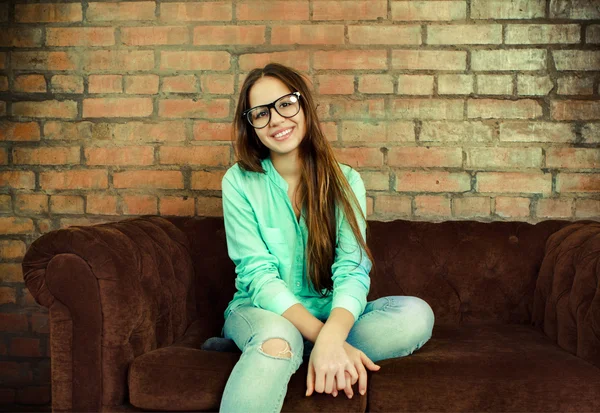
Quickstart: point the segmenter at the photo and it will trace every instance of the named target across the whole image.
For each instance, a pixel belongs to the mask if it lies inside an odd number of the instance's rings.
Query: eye
[[[253,116],[254,119],[258,119],[267,116],[267,112],[264,110],[259,110],[261,111],[256,111]]]

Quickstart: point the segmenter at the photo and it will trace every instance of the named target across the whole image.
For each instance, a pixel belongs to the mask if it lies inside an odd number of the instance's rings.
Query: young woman
[[[434,315],[429,305],[420,298],[408,296],[390,296],[367,302],[373,258],[366,242],[366,192],[360,174],[348,165],[338,163],[318,121],[316,107],[305,79],[296,70],[277,64],[270,64],[248,74],[242,86],[234,120],[237,161],[222,178],[222,200],[228,252],[236,267],[236,292],[225,312],[224,337],[234,340],[243,353],[229,377],[222,397],[220,410],[226,412],[280,412],[290,378],[304,361],[308,361],[307,396],[315,392],[336,395],[342,390],[350,399],[353,395],[352,385],[357,382],[360,394],[366,394],[367,370],[380,370],[373,361],[409,355],[426,343],[432,335]]]

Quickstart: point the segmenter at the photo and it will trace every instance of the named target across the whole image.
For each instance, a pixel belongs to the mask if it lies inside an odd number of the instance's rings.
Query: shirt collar
[[[281,176],[276,169],[272,163],[270,156],[268,156],[261,161],[263,168],[266,172],[269,177],[273,182],[287,193],[289,186],[287,182]]]

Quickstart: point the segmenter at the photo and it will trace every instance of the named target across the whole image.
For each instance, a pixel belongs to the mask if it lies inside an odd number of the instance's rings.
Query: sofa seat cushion
[[[562,411],[595,412],[600,411],[600,372],[597,367],[563,350],[537,330],[527,325],[482,325],[478,326],[445,327],[435,326],[431,340],[410,356],[382,361],[380,371],[372,375],[368,393],[368,409],[373,412],[426,411],[447,412],[547,412]]]
[[[201,350],[202,345],[198,331],[198,324],[194,323],[188,330],[182,340],[170,346],[151,351],[134,359],[130,366],[128,375],[129,401],[132,406],[147,410],[176,411],[218,411],[222,394],[229,376],[241,354],[236,346],[235,352]],[[336,399],[330,395],[316,394],[305,398],[307,373],[306,362],[299,369],[291,378],[282,411],[286,412],[365,412],[367,396],[359,397],[357,385],[354,386],[355,396],[350,400],[341,393]]]

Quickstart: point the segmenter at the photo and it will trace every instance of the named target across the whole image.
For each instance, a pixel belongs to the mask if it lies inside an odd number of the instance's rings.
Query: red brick
[[[370,1],[354,1],[350,2],[328,1],[317,1],[313,2],[313,20],[370,20],[387,19],[387,2],[379,0],[372,0]]]
[[[228,146],[192,146],[170,147],[162,146],[160,149],[160,164],[192,165],[213,166],[225,166],[229,164],[230,150]]]
[[[85,149],[86,165],[152,165],[154,162],[154,148],[150,146],[132,146],[130,147],[89,147]]]
[[[542,168],[542,148],[512,148],[486,147],[484,148],[470,148],[466,149],[467,156],[466,165],[467,168],[524,168]]]
[[[194,140],[211,141],[233,141],[233,132],[231,123],[217,123],[205,121],[196,121],[194,124],[193,135],[194,133]]]
[[[94,2],[89,2],[86,14],[86,19],[91,22],[96,21],[145,21],[155,20],[155,10],[156,6],[154,1],[137,1],[133,2],[112,2],[108,3]]]
[[[551,113],[552,119],[559,120],[595,120],[600,119],[600,101],[576,100],[562,100],[560,101],[551,101]]]
[[[50,121],[46,121],[44,124],[44,136],[46,140],[84,140],[92,138],[92,122],[72,122]]]
[[[83,84],[83,77],[76,75],[54,75],[51,79],[51,88],[52,92],[57,93],[83,93],[84,89]]]
[[[154,51],[150,50],[85,50],[82,54],[83,69],[87,71],[97,71],[110,70],[114,71],[141,70],[150,70],[154,68]]]
[[[88,79],[88,89],[89,93],[121,93],[123,90],[123,75],[90,75]]]
[[[72,196],[52,195],[50,198],[50,209],[53,214],[84,214],[84,199],[80,196]]]
[[[369,123],[361,121],[344,121],[342,131],[343,142],[354,142],[358,141],[371,142],[385,141],[392,142],[414,142],[415,140],[413,123],[409,122],[381,122]]]
[[[384,99],[378,99],[350,100],[343,97],[332,97],[327,100],[321,98],[320,101],[324,104],[329,104],[334,118],[339,119],[366,119],[371,120],[384,118],[386,115]]]
[[[583,78],[575,76],[565,76],[557,79],[557,85],[558,85],[556,93],[560,95],[593,95],[594,91],[593,85],[594,81],[594,77],[587,77]]]
[[[463,120],[463,108],[464,104],[463,100],[457,99],[396,99],[392,101],[391,112],[394,117],[404,119],[448,119]]]
[[[223,216],[222,206],[222,202],[221,198],[213,197],[196,197],[197,207],[197,212],[199,216]]]
[[[582,148],[548,148],[546,151],[546,166],[552,168],[600,168],[600,150],[593,148],[586,149]]]
[[[491,25],[471,24],[465,25],[431,25],[427,26],[427,43],[433,45],[475,44],[502,44],[502,26],[498,24]]]
[[[338,69],[342,70],[347,69],[353,70],[376,69],[387,69],[387,52],[384,50],[347,50],[343,51],[318,51],[314,53],[314,69]]]
[[[47,334],[49,333],[49,318],[48,314],[32,314],[31,317],[32,331],[36,333]]]
[[[77,22],[82,21],[82,5],[78,3],[52,4],[45,3],[40,4],[15,4],[15,21],[18,23],[54,23]]]
[[[239,66],[241,70],[247,71],[258,67],[262,67],[272,62],[276,62],[284,65],[291,66],[300,71],[308,71],[309,67],[309,51],[286,51],[284,52],[261,53],[251,54],[243,54],[239,56]]]
[[[488,217],[491,212],[491,197],[484,197],[466,196],[468,197],[454,198],[452,201],[453,216],[462,217]]]
[[[180,75],[176,76],[164,77],[163,76],[162,91],[168,93],[194,93],[198,92],[197,79],[195,75]]]
[[[153,111],[153,103],[151,98],[91,98],[83,100],[83,118],[94,117],[146,117],[151,115]]]
[[[0,141],[40,141],[40,129],[38,123],[34,122],[13,122],[5,120],[0,121]]]
[[[438,77],[438,94],[468,95],[473,93],[474,78],[472,75],[450,74],[439,74]]]
[[[108,188],[108,180],[107,171],[94,169],[96,170],[73,170],[61,172],[57,171],[43,172],[40,173],[40,186],[42,190],[55,189],[104,189]]]
[[[3,280],[5,282],[11,282],[15,283],[19,282],[23,282],[23,278],[22,267],[20,263],[6,263],[4,264],[0,264],[0,274],[2,274]],[[2,325],[2,321],[0,319],[0,326]],[[13,329],[9,331],[14,331]]]
[[[27,246],[23,241],[17,240],[0,240],[0,257],[4,260],[21,259],[25,254]]]
[[[196,26],[194,29],[193,45],[251,45],[264,44],[265,40],[265,26]]]
[[[362,171],[361,175],[364,181],[364,184],[367,191],[371,190],[388,191],[390,188],[390,177],[388,172],[374,172]]]
[[[576,209],[575,216],[579,218],[588,218],[597,219],[600,215],[600,200],[588,199],[577,199],[576,202]]]
[[[13,116],[35,117],[42,118],[75,118],[77,115],[77,102],[70,100],[61,101],[53,100],[49,100],[45,101],[28,101],[14,102],[12,108]]]
[[[462,71],[466,70],[467,51],[437,50],[392,50],[392,68],[396,69],[419,70],[431,70],[442,71],[447,70],[458,71]]]
[[[183,177],[181,171],[175,171],[141,170],[137,170],[135,171],[115,172],[113,175],[113,183],[115,188],[171,189],[183,189]]]
[[[51,46],[110,46],[115,44],[114,28],[108,27],[70,27],[66,28],[46,28],[46,45]]]
[[[160,26],[158,27],[123,27],[121,30],[121,42],[126,45],[131,46],[162,45],[177,45],[189,43],[189,32],[188,28],[179,26],[175,27]]]
[[[0,76],[0,91],[8,91],[9,89],[8,81],[8,77],[6,76]]]
[[[68,52],[58,51],[54,52],[38,51],[28,51],[24,52],[11,52],[11,69],[28,70],[51,71],[74,70],[78,68],[77,58],[73,52]]]
[[[16,198],[15,207],[16,211],[26,213],[41,214],[49,212],[48,201],[48,195],[42,194],[17,194]]]
[[[6,67],[6,55],[8,55],[4,52],[0,52],[0,69],[5,69]]]
[[[9,353],[11,356],[22,357],[41,357],[42,355],[40,348],[40,340],[35,338],[14,337],[10,341]]]
[[[412,203],[411,198],[407,196],[398,196],[378,195],[375,200],[374,207],[374,212],[384,214],[387,216],[411,216]]]
[[[42,44],[42,33],[41,29],[35,28],[4,28],[0,33],[0,47],[40,47]]]
[[[88,195],[87,198],[86,213],[90,214],[103,215],[117,215],[117,197],[103,194],[97,194],[95,195]]]
[[[129,122],[123,124],[118,124],[114,126],[113,134],[116,141],[138,142],[163,142],[184,141],[186,138],[186,125],[181,121],[165,121],[161,122],[155,123]]]
[[[548,199],[539,199],[537,203],[536,210],[536,216],[546,218],[567,218],[572,216],[572,207],[573,203],[571,199],[563,199],[552,198]]]
[[[24,314],[22,314],[4,312],[0,314],[0,331],[13,332],[25,332],[29,330],[27,316]]]
[[[394,167],[462,167],[462,152],[461,148],[444,148],[432,147],[428,148],[422,147],[391,147],[388,153],[388,165]]]
[[[51,397],[51,391],[49,386],[41,386],[37,387],[27,387],[18,389],[17,394],[16,400],[18,403],[22,403],[40,405],[49,404]]]
[[[362,93],[394,93],[393,78],[391,75],[387,75],[381,74],[382,75],[374,74],[372,75],[367,74],[359,76],[358,91]]]
[[[398,170],[396,173],[396,185],[395,190],[400,192],[464,192],[471,190],[471,179],[470,175],[464,172],[428,171],[406,171]]]
[[[383,167],[383,155],[379,149],[380,148],[338,148],[337,146],[334,150],[335,155],[339,162],[348,164],[354,168],[357,167]]]
[[[186,21],[230,21],[232,18],[232,5],[230,1],[220,1],[222,2],[198,3],[188,3],[184,2],[164,3],[160,4],[160,19],[163,21],[173,21],[177,22]],[[241,7],[238,3],[237,7]]]
[[[402,26],[348,26],[348,33],[350,44],[359,44],[368,45],[385,44],[394,45],[399,44],[403,45],[410,44],[417,45],[422,43],[421,38],[421,27],[417,25],[404,25]]]
[[[285,1],[263,0],[254,0],[250,1],[245,1],[237,3],[236,8],[236,16],[238,21],[249,21],[271,20],[275,21],[292,20],[309,20],[309,2],[305,0],[299,1]],[[314,3],[313,8],[317,7]]]
[[[0,174],[0,186],[1,186],[19,189],[34,189],[35,183],[35,176],[33,172],[27,171],[2,171]]]
[[[535,70],[546,70],[546,62],[547,54],[546,50],[536,49],[506,49],[502,50],[473,50],[471,53],[471,69],[475,71],[483,71],[522,70],[526,71]]]
[[[467,112],[469,118],[480,118],[484,119],[488,118],[515,119],[528,119],[541,118],[543,113],[542,108],[539,102],[531,99],[520,99],[515,101],[511,100],[481,99],[469,99],[467,102]]]
[[[230,67],[230,53],[221,51],[161,51],[161,61],[160,66],[161,70],[228,70]]]
[[[127,215],[136,215],[157,214],[158,209],[157,206],[157,199],[155,196],[145,195],[123,195],[123,213]]]
[[[520,172],[478,172],[477,177],[476,191],[482,193],[534,193],[546,195],[550,195],[552,190],[552,177],[550,173],[540,173],[534,172],[530,173]]]
[[[193,171],[191,181],[191,189],[198,190],[221,190],[221,181],[226,171]]]
[[[503,218],[509,218],[530,217],[530,205],[531,201],[529,198],[519,197],[497,197],[495,200],[495,214]]]
[[[319,94],[354,94],[354,75],[318,75],[317,77],[319,85]]]
[[[16,304],[17,301],[16,296],[16,289],[12,287],[0,287],[0,305],[12,303],[12,304]]]
[[[14,82],[14,90],[20,92],[35,93],[46,92],[46,81],[43,75],[22,75],[20,76],[16,76]]]
[[[434,76],[430,75],[398,75],[398,95],[432,95],[434,87]]]
[[[577,174],[573,173],[559,173],[557,176],[557,192],[562,193],[568,192],[587,193],[600,193],[600,175],[596,173],[590,173],[586,174],[582,173]]]
[[[503,0],[473,0],[471,6],[471,18],[476,19],[528,19],[545,17],[545,0],[516,1],[507,2]]]
[[[344,44],[344,25],[278,25],[271,28],[271,44],[277,45],[282,44],[300,44],[315,45],[338,44]]]
[[[234,79],[233,75],[225,74],[206,74],[201,77],[201,83],[202,91],[206,93],[223,94],[233,94],[234,90]]]
[[[80,146],[73,146],[71,147],[50,147],[28,148],[13,148],[13,163],[16,164],[39,165],[55,165],[80,164]]]
[[[423,196],[415,196],[415,216],[424,216],[422,217],[431,216],[451,216],[450,199],[444,196],[432,196],[427,195]]]
[[[221,99],[214,99],[209,101],[190,99],[161,99],[159,102],[159,116],[170,118],[225,118],[229,116],[229,100]]]
[[[159,82],[159,75],[148,74],[150,75],[140,75],[126,76],[124,84],[126,94],[155,94],[158,92]]]
[[[167,216],[194,216],[195,202],[193,198],[183,197],[160,197],[160,215]]]
[[[500,123],[500,141],[511,142],[550,142],[563,143],[575,141],[575,134],[571,125],[566,123],[546,122],[507,121],[504,121]]]
[[[395,1],[391,3],[392,19],[403,21],[438,21],[461,20],[466,18],[466,1]]]

